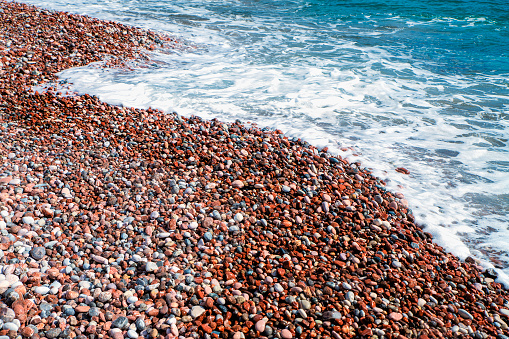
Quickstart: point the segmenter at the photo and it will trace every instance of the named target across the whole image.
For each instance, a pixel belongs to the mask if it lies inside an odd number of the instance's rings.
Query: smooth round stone
[[[121,330],[117,328],[111,328],[109,331],[109,335],[114,339],[123,339],[124,337]]]
[[[151,272],[157,270],[158,268],[157,264],[153,262],[147,262],[145,266],[145,271],[147,272]]]
[[[300,303],[301,308],[305,310],[309,310],[311,307],[311,303],[307,300],[303,299],[305,300],[301,300]]]
[[[46,251],[44,247],[34,247],[30,252],[30,256],[35,260],[41,260],[45,255],[46,257]]]
[[[297,336],[300,336],[303,332],[303,330],[301,326],[297,326],[295,330]]]
[[[213,237],[212,233],[208,232],[207,232],[203,235],[203,239],[208,242],[212,240],[213,238]]]
[[[7,322],[5,323],[4,323],[2,328],[5,330],[11,330],[17,332],[19,328],[19,326],[12,322]]]
[[[285,290],[284,289],[281,284],[277,283],[274,286],[274,290],[279,293],[281,293]]]
[[[190,312],[191,317],[196,318],[200,316],[206,311],[203,307],[199,306],[193,306]]]
[[[388,318],[393,320],[394,321],[400,321],[403,317],[401,313],[395,312],[393,312],[389,314]]]
[[[137,320],[136,318],[135,325],[138,330],[139,331],[143,331],[146,327],[145,322],[142,318],[138,318]]]
[[[46,286],[36,286],[38,287],[34,288],[34,292],[43,295],[48,294],[50,292],[50,288]]]
[[[293,336],[291,332],[287,329],[283,329],[281,332],[281,337],[284,339],[291,339]]]
[[[0,320],[6,323],[12,322],[15,318],[16,316],[14,310],[13,310],[9,308],[5,308],[0,314]]]
[[[63,306],[64,314],[68,316],[72,316],[76,314],[75,313],[74,308],[68,305],[65,305]]]
[[[138,300],[139,299],[135,296],[130,296],[132,297],[127,298],[127,302],[131,304],[133,304],[137,302]]]
[[[112,296],[112,293],[110,292],[104,291],[106,292],[101,292],[98,297],[98,300],[103,303],[108,301],[111,300]]]
[[[242,222],[244,217],[243,216],[241,213],[237,213],[234,217],[234,219],[235,221],[240,223],[241,222]]]
[[[15,178],[11,180],[10,180],[8,184],[11,185],[18,185],[22,182],[21,181],[19,178]]]
[[[463,309],[459,309],[458,312],[458,313],[462,318],[467,319],[473,320],[473,316],[470,313]]]
[[[101,313],[99,308],[97,307],[91,307],[89,311],[88,312],[89,316],[93,317],[101,315],[99,314]]]
[[[89,289],[89,291],[91,287],[91,283],[88,281],[80,281],[78,285],[81,287],[79,288]]]
[[[419,307],[423,307],[426,303],[426,301],[424,300],[425,299],[419,298],[417,302],[417,303]]]
[[[123,329],[127,328],[129,324],[128,319],[127,317],[121,316],[120,316],[112,322],[112,327],[114,328]]]
[[[499,311],[499,312],[509,318],[509,311],[508,309],[504,309],[502,307]]]
[[[60,335],[62,331],[59,327],[51,329],[47,331],[46,332],[46,337],[51,339],[56,338]]]
[[[263,320],[259,320],[255,325],[255,327],[256,331],[260,332],[260,333],[265,331],[266,323],[266,321],[262,319]]]
[[[266,325],[263,334],[264,335],[269,338],[272,337],[274,331],[271,326]]]
[[[50,304],[46,302],[42,302],[39,306],[40,310],[43,311],[49,311],[53,309],[53,306]]]
[[[35,220],[34,219],[33,217],[27,216],[22,218],[22,222],[29,225],[33,224]]]
[[[346,300],[351,301],[349,302],[353,302],[355,299],[355,295],[352,291],[348,291],[346,294]]]
[[[217,220],[221,220],[222,218],[220,213],[218,212],[220,211],[214,210],[212,213],[212,217]]]
[[[399,268],[403,265],[397,260],[393,260],[392,262],[392,266],[396,268]]]
[[[17,282],[19,281],[19,277],[13,274],[7,274],[6,276],[5,274],[5,279],[9,284],[9,286],[11,286]]]
[[[136,331],[132,330],[128,330],[127,332],[127,336],[132,339],[135,339],[139,337],[138,333]]]
[[[352,286],[346,282],[343,282],[342,285],[343,289],[348,290],[352,289]]]
[[[342,317],[341,313],[337,312],[338,311],[333,311],[328,314],[328,318],[335,319],[341,319]]]

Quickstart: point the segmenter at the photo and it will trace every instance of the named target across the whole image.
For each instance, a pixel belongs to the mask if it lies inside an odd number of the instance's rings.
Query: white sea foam
[[[508,121],[499,117],[509,105],[509,98],[501,91],[482,91],[477,84],[504,88],[508,82],[501,76],[474,74],[467,76],[433,71],[400,50],[360,44],[340,35],[331,34],[324,38],[324,33],[305,23],[278,22],[272,18],[235,16],[226,18],[204,8],[192,6],[184,7],[172,2],[167,8],[143,14],[136,13],[136,2],[131,9],[114,1],[99,3],[92,0],[82,0],[73,5],[58,1],[50,3],[31,1],[40,5],[67,10],[120,21],[139,26],[178,34],[197,47],[169,54],[155,53],[151,55],[157,66],[135,68],[133,72],[100,68],[91,66],[67,70],[59,74],[61,78],[73,83],[77,91],[96,95],[106,102],[142,108],[153,107],[166,111],[231,121],[239,119],[282,130],[288,135],[298,137],[355,161],[360,160],[378,176],[386,180],[390,189],[404,192],[418,222],[434,235],[436,242],[462,259],[473,255],[489,267],[498,260],[506,267],[500,274],[499,280],[509,286],[509,216],[509,193]],[[406,175],[395,172],[396,167],[406,167],[412,174]],[[495,101],[504,101],[503,108],[488,105]],[[174,15],[174,20],[161,15],[161,11]],[[192,25],[183,22],[189,17],[195,17]],[[447,23],[458,19],[440,18]],[[483,22],[480,17],[467,22]],[[412,26],[430,23],[413,22]]]

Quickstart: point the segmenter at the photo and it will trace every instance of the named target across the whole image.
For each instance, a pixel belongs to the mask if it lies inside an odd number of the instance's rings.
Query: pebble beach
[[[63,95],[51,87],[59,71],[103,60],[113,67],[124,67],[127,60],[143,60],[147,50],[178,48],[178,40],[121,24],[0,0],[0,338],[306,338],[509,338],[509,294],[492,269],[485,270],[472,258],[462,261],[444,250],[415,223],[404,195],[384,189],[384,182],[357,163],[353,163],[275,130],[261,129],[250,123],[225,123],[150,109],[145,110],[109,105],[90,95]],[[41,94],[32,89],[45,83],[50,87]]]

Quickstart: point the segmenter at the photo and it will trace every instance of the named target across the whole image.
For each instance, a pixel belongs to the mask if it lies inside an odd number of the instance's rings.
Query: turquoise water
[[[150,62],[134,65],[134,71],[106,70],[93,66],[63,71],[61,78],[74,84],[76,90],[97,95],[107,102],[138,107],[154,107],[183,114],[228,120],[239,119],[282,130],[290,136],[301,137],[354,161],[360,161],[387,182],[389,188],[404,193],[419,223],[434,235],[438,243],[462,258],[473,256],[488,266],[498,267],[504,281],[509,282],[509,90],[509,14],[507,1],[241,1],[181,0],[149,1],[77,0],[72,5],[62,0],[51,1],[31,0],[36,5],[117,21],[170,34],[181,41],[175,50],[152,52]],[[396,167],[406,167],[411,175],[396,173]]]

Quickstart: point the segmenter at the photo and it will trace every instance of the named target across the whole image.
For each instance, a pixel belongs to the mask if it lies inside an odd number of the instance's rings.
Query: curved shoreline
[[[184,118],[154,110],[141,110],[108,105],[91,96],[63,97],[55,93],[28,93],[32,84],[54,80],[58,70],[84,65],[113,54],[113,64],[141,56],[139,47],[152,48],[162,44],[171,45],[171,40],[124,25],[2,1],[0,52],[1,63],[0,103],[2,172],[0,182],[2,273],[0,318],[5,323],[0,335],[31,337],[205,337],[374,337],[398,338],[455,337],[471,332],[479,336],[505,338],[509,319],[509,292],[493,280],[493,271],[482,273],[480,267],[460,261],[433,243],[430,235],[420,230],[397,197],[384,189],[382,182],[360,167],[299,141],[289,140],[279,132],[194,118]]]

